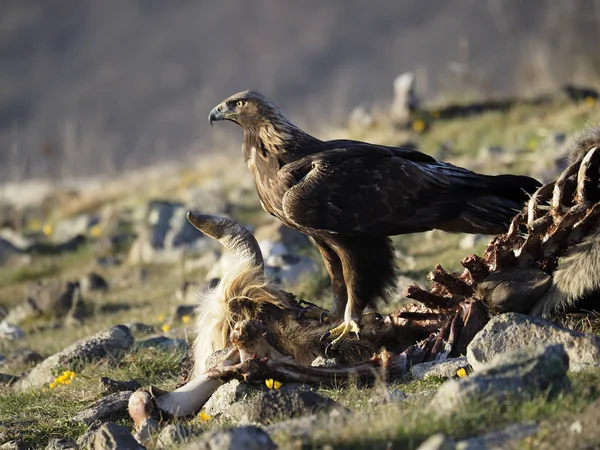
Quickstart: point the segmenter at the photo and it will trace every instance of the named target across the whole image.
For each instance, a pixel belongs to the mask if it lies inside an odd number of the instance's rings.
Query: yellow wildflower
[[[191,320],[191,317],[188,315],[183,315],[181,319],[184,324],[188,324]]]
[[[423,132],[425,129],[426,125],[424,121],[419,119],[413,121],[412,126],[413,130],[419,133]]]
[[[48,236],[52,235],[53,231],[53,229],[52,225],[48,224],[45,224],[42,229],[43,234],[47,236]]]
[[[467,372],[465,368],[459,368],[456,373],[458,377],[465,377],[467,376]]]
[[[211,418],[212,417],[203,411],[201,411],[198,416],[202,422],[208,422]]]
[[[50,383],[49,384],[49,388],[52,389],[56,388],[57,384],[56,382],[52,382]]]
[[[164,333],[168,333],[171,329],[171,325],[167,323],[164,323],[161,328]]]
[[[584,101],[587,106],[593,106],[595,103],[595,99],[591,96],[587,96]]]
[[[95,238],[100,236],[102,233],[102,229],[99,225],[95,225],[89,229],[89,232],[90,236],[95,237]]]
[[[265,382],[266,386],[270,389],[272,389],[279,390],[282,384],[281,382],[276,380],[270,379],[266,379]]]

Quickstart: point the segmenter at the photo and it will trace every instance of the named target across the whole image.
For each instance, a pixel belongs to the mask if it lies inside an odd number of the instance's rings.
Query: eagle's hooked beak
[[[216,106],[216,107],[212,109],[209,115],[209,122],[212,127],[213,120],[214,121],[219,121],[224,120],[226,119],[227,107],[222,104],[221,104]]]

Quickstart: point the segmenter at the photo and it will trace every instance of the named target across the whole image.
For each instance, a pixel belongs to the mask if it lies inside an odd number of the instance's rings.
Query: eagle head
[[[282,118],[285,119],[274,104],[259,92],[248,90],[233,95],[223,101],[218,105],[212,109],[209,115],[209,123],[216,121],[228,120],[236,123],[246,129],[257,128],[266,121],[272,122]]]

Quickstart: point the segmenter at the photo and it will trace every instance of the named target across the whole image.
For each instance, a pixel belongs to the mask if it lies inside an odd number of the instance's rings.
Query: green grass
[[[349,388],[345,390],[325,390],[320,392],[327,394],[349,407],[354,406],[354,411],[359,415],[347,421],[323,418],[323,424],[311,436],[310,442],[302,442],[302,448],[321,448],[327,444],[335,448],[360,449],[397,448],[416,449],[427,437],[439,432],[458,440],[476,436],[500,429],[514,423],[530,421],[538,422],[542,420],[553,422],[559,422],[583,411],[586,406],[600,397],[597,386],[600,381],[600,370],[571,376],[572,382],[572,391],[558,396],[549,402],[543,393],[530,400],[498,402],[473,402],[457,413],[444,419],[435,419],[426,407],[428,399],[418,397],[399,403],[374,407],[367,402],[375,394],[372,389]],[[414,392],[428,391],[437,387],[440,383],[436,381],[395,386],[402,390],[403,386]],[[283,448],[300,448],[299,443],[290,442],[290,437],[283,432],[275,437],[275,441]]]

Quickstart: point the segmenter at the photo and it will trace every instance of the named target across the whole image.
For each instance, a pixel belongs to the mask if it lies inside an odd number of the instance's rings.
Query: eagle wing
[[[388,235],[423,231],[435,228],[441,219],[448,222],[460,214],[460,203],[480,187],[485,188],[484,177],[464,169],[436,161],[429,156],[412,150],[364,144],[349,143],[344,145],[312,154],[285,166],[278,171],[278,180],[288,189],[283,197],[282,207],[286,218],[297,226],[343,234],[384,234]]]

